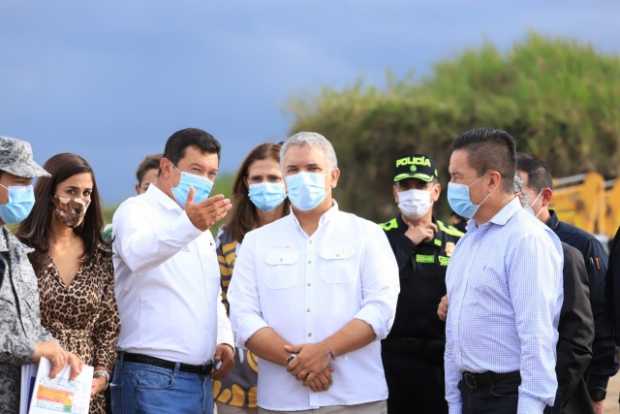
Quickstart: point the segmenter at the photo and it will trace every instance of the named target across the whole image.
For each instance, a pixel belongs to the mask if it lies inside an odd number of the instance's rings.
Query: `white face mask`
[[[426,190],[413,189],[405,191],[398,191],[398,206],[401,212],[405,217],[413,219],[419,219],[428,213],[431,208],[433,203],[431,197],[430,191]]]

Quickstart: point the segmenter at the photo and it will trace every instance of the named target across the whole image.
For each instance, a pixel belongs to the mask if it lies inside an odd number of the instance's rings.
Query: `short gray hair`
[[[301,146],[306,145],[318,148],[323,152],[332,169],[336,169],[338,166],[337,157],[333,146],[329,140],[319,133],[313,132],[299,132],[286,139],[280,150],[280,158],[281,166],[283,166],[284,158],[286,153],[291,146]]]

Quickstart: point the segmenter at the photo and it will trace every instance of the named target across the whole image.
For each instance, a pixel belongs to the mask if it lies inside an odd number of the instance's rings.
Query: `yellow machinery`
[[[560,219],[576,226],[588,232],[613,237],[620,224],[620,179],[605,181],[601,175],[595,172],[554,179],[554,194],[552,202],[552,206],[557,212]]]
[[[620,179],[613,180],[610,180],[605,183],[605,209],[599,229],[599,231],[609,237],[613,237],[620,226]]]

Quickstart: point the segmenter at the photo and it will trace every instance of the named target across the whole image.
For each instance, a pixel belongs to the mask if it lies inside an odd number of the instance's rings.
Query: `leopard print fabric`
[[[48,256],[37,273],[39,286],[41,309],[41,322],[66,349],[78,355],[86,364],[96,367],[103,367],[111,373],[116,356],[116,348],[120,327],[120,323],[114,293],[114,275],[111,252],[101,247],[84,262],[69,286],[65,286],[52,260]],[[106,410],[105,399],[101,393],[91,400],[90,414],[105,414]]]

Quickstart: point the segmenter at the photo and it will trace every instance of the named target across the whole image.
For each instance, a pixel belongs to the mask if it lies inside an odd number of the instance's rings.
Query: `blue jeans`
[[[179,365],[174,369],[168,369],[142,363],[124,362],[121,354],[117,362],[110,387],[112,399],[112,414],[213,414],[212,382],[210,377],[179,371]]]

